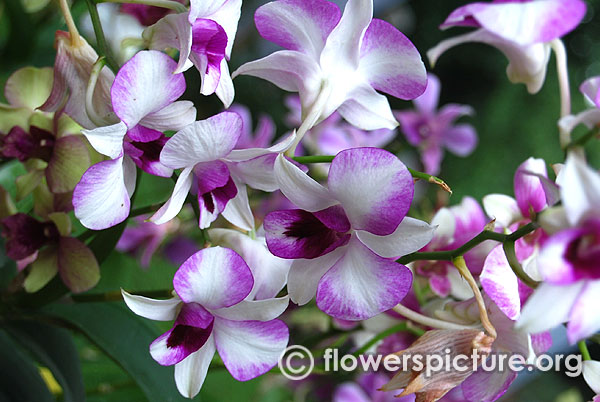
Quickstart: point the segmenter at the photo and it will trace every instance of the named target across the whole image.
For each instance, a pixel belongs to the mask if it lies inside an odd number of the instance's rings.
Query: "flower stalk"
[[[402,315],[412,321],[419,324],[429,327],[438,329],[459,330],[468,330],[475,329],[479,326],[472,326],[459,324],[438,319],[423,315],[412,310],[402,304],[398,304],[392,309],[396,312]]]
[[[80,36],[71,14],[69,4],[68,6],[67,0],[59,0],[59,4],[61,11],[66,23],[70,36],[72,46],[76,47],[80,46],[83,42]]]

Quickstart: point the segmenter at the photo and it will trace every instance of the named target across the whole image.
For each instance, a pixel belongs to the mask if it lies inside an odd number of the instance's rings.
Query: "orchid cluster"
[[[482,360],[495,353],[518,354],[531,360],[552,346],[551,330],[565,325],[569,344],[578,344],[584,357],[584,376],[594,393],[600,393],[600,363],[592,360],[585,343],[600,331],[600,173],[586,161],[585,144],[595,138],[600,121],[600,77],[587,78],[580,88],[590,108],[572,115],[566,55],[561,38],[579,26],[587,11],[583,0],[497,0],[467,4],[453,11],[439,28],[468,27],[476,30],[446,39],[426,53],[431,69],[442,54],[457,45],[476,41],[496,47],[508,58],[507,77],[534,94],[543,86],[552,50],[557,62],[561,111],[555,126],[566,161],[552,165],[532,155],[514,171],[514,193],[455,200],[442,178],[445,149],[462,158],[473,153],[478,143],[476,107],[454,103],[440,105],[442,81],[427,69],[414,43],[389,22],[374,17],[374,0],[346,0],[342,9],[330,0],[273,0],[258,7],[253,18],[260,37],[282,49],[229,70],[242,43],[235,44],[243,0],[137,1],[120,5],[88,3],[90,15],[81,21],[81,29],[90,33],[94,47],[80,35],[66,0],[59,1],[68,30],[55,33],[56,58],[53,68],[24,67],[12,73],[5,85],[6,104],[0,105],[0,154],[14,182],[0,188],[0,221],[7,256],[16,262],[16,271],[1,294],[9,307],[0,309],[1,320],[12,320],[17,314],[62,323],[73,303],[125,301],[127,322],[164,321],[152,342],[141,345],[152,366],[173,366],[175,387],[184,398],[195,398],[213,369],[223,367],[239,382],[273,372],[289,344],[299,343],[307,330],[320,332],[309,346],[315,350],[334,344],[352,352],[399,356],[449,348],[454,355],[479,352]],[[340,383],[325,397],[338,401],[400,400],[493,402],[505,394],[518,374],[510,370],[477,371],[477,364],[466,372],[448,371],[429,376],[409,364],[392,373],[379,371],[356,375],[356,381]],[[266,80],[287,93],[287,132],[264,110],[254,131],[250,109],[234,102],[239,76],[259,87]],[[130,254],[147,270],[156,259],[168,259],[160,291],[142,288],[134,281],[122,281],[105,294],[104,275],[117,255]],[[218,97],[220,111],[211,115],[190,100],[188,85],[195,81],[201,95]],[[420,183],[438,195],[435,208],[423,198]],[[157,385],[132,373],[148,397]],[[574,134],[581,124],[591,131],[580,138]],[[321,372],[304,381],[317,384]],[[421,160],[406,156],[411,149]]]

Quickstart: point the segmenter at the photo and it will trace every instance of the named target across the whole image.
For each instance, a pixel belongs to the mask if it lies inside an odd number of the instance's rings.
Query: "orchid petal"
[[[278,185],[274,173],[274,165],[277,154],[271,153],[245,161],[230,164],[229,166],[232,173],[242,181],[253,188],[268,192],[272,192],[278,190]]]
[[[306,211],[314,212],[325,209],[338,203],[332,198],[327,189],[311,178],[299,168],[280,154],[275,161],[274,168],[275,176],[278,186],[284,195],[294,204]]]
[[[177,179],[172,195],[169,199],[159,210],[154,213],[150,219],[153,222],[158,225],[166,223],[175,217],[180,211],[191,188],[193,181],[192,168],[187,168],[182,171]]]
[[[242,0],[228,0],[218,9],[209,15],[205,15],[204,17],[208,18],[218,23],[223,28],[227,35],[227,46],[225,52],[227,59],[231,58],[231,53],[239,22],[241,15]]]
[[[235,251],[217,246],[217,247],[206,248],[196,253],[186,260],[175,274],[173,282],[175,290],[180,298],[186,303],[194,302],[210,309],[215,309],[232,306],[243,300],[249,293],[253,286],[253,279],[251,271],[242,258]]]
[[[309,302],[316,295],[319,282],[325,273],[344,255],[346,248],[342,247],[332,252],[311,260],[305,259],[297,259],[292,262],[288,276],[288,283],[287,287],[290,298],[293,302],[299,305],[303,305]]]
[[[577,298],[570,313],[570,318],[567,327],[567,335],[569,342],[573,344],[580,340],[594,335],[600,328],[600,311],[597,307],[600,300],[600,280],[591,280],[585,282],[580,294]]]
[[[600,123],[600,109],[595,108],[589,109],[575,115],[568,115],[561,118],[558,123],[559,128],[565,132],[572,133],[577,126],[581,124],[585,125],[588,129],[592,129]]]
[[[266,322],[254,321],[233,321],[217,318],[214,330],[215,341],[219,355],[227,369],[237,381],[246,381],[259,376],[268,371],[275,366],[288,343],[289,331],[286,325],[281,320],[274,320]]]
[[[359,73],[377,90],[405,100],[413,99],[424,93],[427,83],[427,76],[424,64],[418,51],[409,39],[389,23],[378,19],[373,19],[365,33],[361,44]]]
[[[128,217],[130,208],[130,197],[124,175],[125,160],[121,157],[116,159],[99,162],[88,169],[83,175],[81,180],[74,189],[73,196],[73,204],[75,211],[75,215],[86,228],[97,230],[104,229],[116,225]]]
[[[477,370],[466,379],[461,385],[462,392],[466,400],[475,402],[494,401],[501,397],[508,389],[517,376],[517,373],[507,369],[503,370],[496,370],[492,371],[482,370]]]
[[[235,92],[229,68],[226,59],[222,59],[220,66],[220,78],[215,93],[221,101],[226,109],[230,107],[234,99]]]
[[[36,109],[44,103],[51,93],[53,78],[53,69],[48,67],[44,68],[24,67],[14,72],[6,81],[4,92],[5,97],[12,107],[25,107],[32,110]]]
[[[190,55],[192,44],[192,27],[185,14],[170,14],[165,16],[153,25],[145,29],[142,36],[148,43],[150,49],[162,51],[171,48],[179,50],[179,60],[177,66],[172,72],[176,74],[183,72],[190,66],[186,64]]]
[[[277,318],[285,311],[289,304],[289,296],[268,299],[262,300],[245,300],[233,306],[214,310],[211,312],[216,316],[229,320],[238,321],[269,321]]]
[[[459,156],[469,156],[475,148],[477,146],[478,140],[476,132],[473,126],[466,124],[459,124],[447,130],[444,134],[443,140],[445,147],[453,153]]]
[[[184,93],[186,87],[183,75],[179,74],[173,74],[176,68],[176,63],[167,55],[158,51],[151,50],[139,52],[122,67],[117,74],[111,90],[112,105],[117,116],[126,124],[128,128],[132,128],[140,122],[146,115],[156,112],[172,103]]]
[[[90,157],[88,147],[86,143],[81,136],[73,135],[67,135],[56,140],[51,158],[46,169],[46,178],[49,189],[54,193],[64,193],[72,191],[81,178],[82,175],[90,165]]]
[[[495,220],[502,228],[508,228],[513,223],[521,219],[523,219],[516,200],[509,196],[502,194],[489,194],[491,195],[484,196],[482,202],[487,215]]]
[[[232,224],[242,229],[249,231],[254,230],[254,218],[250,206],[246,187],[244,184],[236,183],[237,193],[234,198],[230,199],[222,212],[223,217],[229,221]]]
[[[102,154],[114,159],[120,156],[123,151],[123,140],[127,132],[127,127],[123,121],[110,126],[96,128],[91,130],[82,129],[82,132],[95,150]]]
[[[140,125],[144,126],[148,128],[160,131],[166,131],[170,130],[174,131],[178,131],[191,124],[196,120],[196,114],[197,112],[192,102],[188,101],[176,101],[157,111],[147,115],[140,121]]]
[[[587,100],[598,108],[600,108],[600,76],[596,76],[588,79],[583,82],[579,88]]]
[[[412,273],[408,268],[391,260],[379,257],[360,242],[357,238],[352,238],[344,254],[328,272],[324,275],[319,283],[316,300],[319,308],[327,314],[337,318],[352,320],[361,320],[369,318],[393,307],[401,301],[410,290],[412,283]]]
[[[121,293],[128,308],[138,315],[145,318],[158,321],[172,321],[177,317],[179,305],[183,302],[177,297],[174,297],[170,299],[162,300],[153,299],[137,295],[132,295],[121,288]]]
[[[512,270],[508,262],[503,249],[501,246],[496,246],[486,258],[480,278],[481,284],[486,293],[494,302],[503,313],[511,320],[517,320],[520,314],[521,308],[519,293],[518,279]]]
[[[329,191],[341,204],[354,229],[365,230],[377,235],[388,235],[394,232],[408,211],[413,198],[414,188],[412,177],[403,163],[394,155],[386,151],[375,148],[356,148],[340,152],[331,163],[328,180]]]
[[[296,134],[295,131],[289,135],[285,138],[276,144],[268,148],[258,148],[236,149],[232,150],[230,154],[225,158],[229,161],[238,162],[248,161],[252,159],[272,153],[277,154],[285,152],[288,148],[292,145],[296,138]]]
[[[262,37],[287,49],[301,52],[310,56],[314,59],[318,58],[322,51],[327,38],[342,17],[339,7],[330,1],[322,0],[282,0],[268,3],[258,8],[255,14],[255,24]]]
[[[385,236],[379,236],[366,231],[357,231],[356,234],[359,240],[376,254],[385,258],[397,258],[419,250],[430,242],[434,235],[435,227],[423,221],[409,217],[405,217],[393,233]]]
[[[352,89],[348,93],[345,100],[338,109],[339,114],[343,116],[349,123],[363,130],[390,129],[396,128],[398,124],[392,112],[388,101],[386,97],[378,93],[368,83],[362,83],[357,85]]]
[[[208,369],[216,350],[214,339],[214,335],[211,334],[205,344],[197,351],[191,354],[179,363],[175,365],[174,376],[177,388],[184,397],[191,398],[195,397],[199,392],[205,379]]]
[[[188,167],[193,167],[196,163],[213,161],[226,156],[234,147],[242,131],[242,120],[236,113],[228,112],[223,112],[205,120],[197,121],[181,130],[171,137],[161,152],[161,163],[174,169]]]
[[[190,11],[188,17],[189,23],[191,24],[198,18],[203,18],[211,15],[215,13],[222,7],[230,0],[214,0],[210,1],[198,0],[190,0]]]
[[[581,157],[574,153],[570,153],[567,157],[564,169],[561,172],[562,179],[561,186],[561,193],[562,203],[565,209],[569,222],[574,226],[581,222],[588,216],[596,213],[597,207],[600,203],[600,175],[594,170],[589,167]]]
[[[58,257],[59,274],[64,284],[74,293],[80,293],[88,290],[95,286],[100,279],[100,271],[98,263],[92,251],[81,241],[73,237],[61,237],[59,241],[58,253]]]
[[[516,200],[522,215],[526,217],[530,215],[530,208],[536,213],[539,212],[547,206],[546,197],[541,180],[534,176],[526,173],[535,173],[547,177],[546,165],[544,159],[529,158],[519,166],[515,174],[514,181],[514,190]]]
[[[434,115],[436,111],[438,105],[441,89],[441,84],[439,78],[431,73],[427,73],[427,79],[426,83],[427,85],[425,91],[419,96],[413,100],[413,102],[418,111],[424,114],[429,115]]]
[[[596,394],[600,394],[600,362],[598,361],[587,360],[583,362],[583,376],[586,382],[590,387]]]
[[[454,215],[449,208],[441,207],[436,213],[432,219],[431,225],[435,228],[433,244],[431,245],[438,245],[445,246],[452,243],[456,229],[456,220]]]
[[[585,281],[579,281],[567,286],[555,285],[547,283],[543,283],[538,287],[527,301],[522,309],[521,316],[517,322],[515,328],[523,332],[532,333],[537,333],[548,330],[569,320],[569,316],[573,305],[579,296],[583,288]]]

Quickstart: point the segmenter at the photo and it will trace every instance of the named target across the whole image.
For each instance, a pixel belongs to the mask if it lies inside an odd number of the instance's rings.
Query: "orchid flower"
[[[478,202],[470,197],[464,197],[460,204],[447,208],[441,208],[432,219],[431,225],[437,228],[431,241],[422,251],[438,251],[451,250],[461,246],[476,236],[484,230],[487,222],[484,212]],[[418,261],[413,264],[415,272],[429,278],[429,286],[434,293],[441,297],[446,297],[450,294],[460,299],[467,299],[472,297],[473,293],[451,262],[443,261]],[[480,274],[485,258],[495,243],[483,242],[463,255],[470,270],[475,274]]]
[[[229,249],[218,247],[212,247],[201,250],[188,259],[176,272],[173,282],[176,295],[169,300],[155,300],[121,291],[126,304],[136,314],[146,318],[161,321],[176,321],[171,329],[157,338],[150,346],[150,354],[160,365],[175,365],[175,381],[179,392],[190,399],[199,393],[215,351],[217,350],[225,366],[237,381],[246,381],[261,375],[275,366],[288,341],[289,333],[285,323],[276,319],[288,306],[288,297],[255,301],[248,298],[256,284],[251,270],[237,253]]]
[[[115,247],[119,251],[135,255],[139,255],[140,264],[142,268],[148,268],[154,254],[169,234],[176,232],[179,227],[179,222],[173,221],[160,225],[149,222],[145,222],[145,217],[136,217],[134,220],[138,225],[126,227]]]
[[[298,167],[279,154],[275,163],[275,175],[282,193],[300,209],[278,211],[268,214],[264,222],[267,244],[273,255],[293,260],[288,279],[288,290],[291,300],[300,305],[306,304],[316,295],[317,307],[333,317],[350,320],[366,319],[395,306],[411,289],[412,275],[409,269],[393,260],[398,257],[420,249],[431,240],[434,228],[422,221],[406,216],[413,197],[414,187],[411,175],[403,163],[387,151],[374,148],[356,148],[340,152],[331,163],[327,188],[321,185],[307,175]]]
[[[583,82],[580,87],[580,91],[584,96],[586,103],[592,104],[592,108],[586,110],[575,115],[570,115],[562,117],[559,121],[559,127],[570,134],[578,125],[583,124],[590,130],[600,124],[600,76],[596,76],[588,79]]]
[[[383,373],[373,373],[369,372],[360,375],[355,382],[345,382],[338,386],[335,391],[332,400],[334,402],[415,402],[415,395],[411,395],[399,398],[395,397],[393,393],[380,391],[381,387],[385,385],[390,379]]]
[[[245,183],[254,188],[266,191],[273,191],[278,188],[272,173],[274,161],[277,154],[286,150],[294,139],[293,135],[280,143],[266,149],[258,148],[234,150],[243,130],[242,118],[234,112],[223,112],[208,119],[195,122],[177,133],[166,143],[160,155],[160,162],[171,169],[183,169],[179,176],[171,197],[150,219],[157,224],[165,223],[173,218],[179,213],[190,190],[196,193],[200,209],[199,228],[208,228],[221,212],[225,218],[233,224],[246,230],[253,230],[254,220],[249,205]]]
[[[424,93],[413,101],[416,111],[395,111],[395,115],[401,125],[401,129],[407,140],[412,145],[418,147],[421,154],[421,160],[425,168],[425,172],[432,175],[438,174],[443,156],[443,148],[446,148],[456,155],[467,156],[473,151],[477,144],[477,135],[474,128],[467,124],[460,124],[454,125],[454,121],[464,115],[471,115],[473,112],[472,108],[466,105],[448,104],[438,111],[437,109],[441,87],[439,79],[433,74],[428,74],[428,84]]]
[[[71,222],[69,216],[63,213],[56,212],[48,215],[47,221],[40,221],[26,214],[18,213],[3,219],[0,223],[3,229],[3,234],[7,239],[6,248],[7,256],[16,261],[25,263],[19,265],[23,268],[28,264],[31,268],[23,284],[26,291],[31,293],[36,292],[46,285],[50,280],[58,274],[67,287],[73,292],[77,293],[86,291],[95,286],[100,278],[100,272],[97,260],[92,252],[82,241],[70,236],[71,230]]]
[[[284,90],[299,93],[302,105],[303,124],[298,131],[297,144],[305,132],[337,110],[350,123],[362,129],[371,130],[383,128],[392,129],[398,126],[386,97],[376,92],[381,91],[401,99],[413,99],[424,92],[426,84],[426,74],[424,65],[416,48],[404,35],[387,22],[373,18],[373,0],[349,0],[341,17],[339,8],[334,3],[324,0],[279,0],[262,5],[255,13],[255,23],[262,37],[285,48],[261,59],[244,64],[232,75],[250,75],[268,80]]]
[[[596,307],[600,301],[600,272],[599,261],[600,217],[597,206],[600,201],[600,174],[588,166],[580,156],[570,153],[559,177],[560,192],[565,226],[556,232],[552,232],[539,251],[538,268],[544,282],[538,286],[526,303],[518,323],[521,329],[528,332],[540,332],[551,328],[567,321],[567,339],[572,343],[592,335],[600,329],[600,312]]]
[[[375,147],[382,148],[394,139],[396,134],[394,130],[386,129],[381,129],[370,131],[362,130],[344,121],[338,112],[334,112],[320,123],[316,125],[306,133],[303,146],[315,154],[334,155],[343,150],[351,148],[364,147]],[[299,97],[293,95],[288,97],[284,100],[290,112],[286,117],[286,123],[292,127],[297,127],[302,124],[301,117],[301,105]]]
[[[584,378],[589,387],[593,390],[596,396],[592,402],[596,402],[600,397],[600,362],[592,360],[586,360],[582,362],[583,367],[582,370]]]
[[[585,2],[581,0],[496,0],[489,3],[481,2],[471,3],[454,10],[439,28],[444,29],[457,26],[473,27],[477,30],[445,40],[427,52],[430,62],[433,66],[438,58],[447,50],[457,45],[470,42],[486,43],[497,48],[505,54],[509,61],[507,72],[510,82],[525,84],[530,93],[537,93],[543,84],[552,45],[558,57],[565,58],[557,46],[564,52],[562,44],[558,44],[557,40],[571,31],[580,23],[586,12]]]
[[[553,185],[547,178],[546,163],[541,159],[529,158],[518,167],[514,179],[514,192],[517,199],[501,194],[493,194],[483,197],[483,203],[486,211],[504,231],[511,232],[517,229],[521,225],[531,221],[530,217],[544,210],[555,201],[552,197],[554,188],[550,189]],[[531,293],[531,289],[523,283],[518,278],[510,266],[502,246],[498,245],[490,252],[485,261],[480,278],[482,286],[490,297],[510,319],[515,320],[519,318],[522,304]],[[523,267],[525,273],[531,278],[538,281],[542,279],[539,272],[540,264],[538,257],[540,246],[547,237],[543,230],[539,229],[529,235],[519,239],[515,243],[515,255],[518,261]]]
[[[162,50],[169,48],[175,48],[181,53],[175,73],[183,72],[193,64],[198,69],[201,79],[201,94],[208,95],[215,93],[227,108],[231,105],[234,97],[234,89],[227,62],[230,58],[238,23],[241,13],[242,0],[191,0],[189,13],[173,14],[168,15],[144,31],[143,37],[148,42],[151,49]]]
[[[101,229],[113,226],[121,222],[129,215],[130,199],[135,187],[136,177],[136,165],[148,173],[163,177],[170,177],[173,170],[160,163],[158,159],[160,152],[167,140],[162,131],[181,129],[195,120],[196,111],[190,101],[175,101],[185,92],[185,80],[182,74],[173,74],[175,62],[165,54],[155,51],[143,51],[138,53],[119,70],[111,89],[112,108],[120,121],[114,124],[83,131],[89,142],[98,152],[112,159],[95,164],[85,172],[73,195],[75,214],[86,228]],[[111,121],[98,121],[107,123]]]
[[[228,110],[228,111],[237,113],[242,119],[243,125],[243,129],[239,139],[235,146],[235,149],[260,148],[265,148],[269,147],[276,133],[276,127],[271,117],[267,115],[261,115],[254,133],[252,130],[252,117],[248,108],[239,104],[233,104]]]

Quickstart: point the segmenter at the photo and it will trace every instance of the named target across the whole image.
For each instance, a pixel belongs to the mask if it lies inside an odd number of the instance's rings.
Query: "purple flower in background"
[[[562,117],[559,121],[559,127],[570,134],[578,125],[583,124],[589,129],[591,129],[600,124],[600,75],[586,80],[580,85],[580,91],[584,96],[585,99],[592,107],[576,115],[570,115]]]
[[[359,376],[356,382],[346,382],[337,387],[333,396],[333,402],[391,402],[395,401],[402,402],[415,402],[415,395],[410,395],[399,398],[395,397],[393,392],[386,392],[380,391],[380,388],[386,384],[390,379],[384,374],[380,373],[366,373]]]
[[[113,226],[121,222],[129,215],[130,199],[135,187],[136,177],[136,165],[148,173],[163,177],[169,177],[173,174],[171,169],[160,163],[159,156],[166,139],[162,131],[180,129],[194,121],[196,112],[190,101],[175,101],[185,92],[185,80],[182,74],[173,74],[175,62],[165,54],[155,51],[143,51],[138,53],[119,70],[111,89],[112,107],[120,122],[111,125],[83,131],[89,142],[98,152],[111,158],[96,164],[88,169],[75,189],[73,196],[75,214],[84,226],[93,229],[102,229]]]
[[[470,42],[486,43],[501,50],[508,59],[507,75],[511,82],[525,84],[530,93],[536,93],[542,87],[550,54],[551,42],[567,34],[579,24],[586,12],[586,4],[581,0],[530,0],[518,1],[497,0],[489,3],[479,2],[468,4],[453,11],[441,26],[442,29],[456,26],[477,28],[477,30],[445,40],[427,52],[428,57],[432,65],[447,50],[457,45]]]
[[[294,140],[294,135],[270,148],[234,149],[243,131],[243,122],[238,114],[231,112],[223,112],[208,119],[196,122],[176,133],[166,144],[160,155],[160,162],[173,169],[183,169],[179,176],[171,197],[150,219],[158,224],[168,222],[179,213],[190,190],[197,195],[200,211],[199,228],[208,228],[220,213],[233,224],[246,230],[253,230],[254,220],[249,204],[245,183],[254,188],[269,192],[278,189],[273,173],[273,165],[277,154],[286,150],[290,142]]]
[[[215,93],[227,108],[231,105],[234,97],[234,89],[227,62],[231,58],[231,53],[241,11],[242,0],[192,0],[189,13],[173,14],[168,15],[144,31],[143,37],[148,42],[151,49],[162,50],[173,48],[179,51],[179,62],[175,71],[177,73],[184,71],[193,65],[197,68],[201,77],[201,94],[208,95]]]
[[[416,110],[395,111],[395,115],[401,126],[401,130],[410,144],[418,148],[421,154],[421,160],[428,174],[435,175],[439,173],[443,156],[444,148],[459,156],[468,156],[476,147],[478,139],[474,128],[467,124],[454,124],[455,120],[465,115],[471,115],[473,112],[472,108],[466,105],[449,104],[437,110],[441,87],[439,79],[434,74],[428,74],[428,83],[425,92],[413,101]]]
[[[267,115],[261,115],[254,133],[252,130],[252,117],[248,108],[242,105],[234,104],[228,110],[228,111],[237,113],[242,119],[243,126],[241,134],[236,144],[234,149],[261,148],[268,148],[271,144],[276,132],[275,122]]]
[[[170,222],[160,225],[149,222],[145,222],[145,217],[138,217],[134,219],[138,225],[132,226],[128,226],[123,232],[116,246],[117,250],[135,255],[139,255],[140,259],[140,265],[144,268],[148,268],[154,254],[168,235],[176,230],[179,225],[175,222]]]
[[[337,5],[325,0],[279,0],[262,5],[255,13],[255,23],[262,37],[285,48],[261,59],[244,64],[232,75],[250,75],[265,79],[287,91],[298,92],[302,103],[302,113],[307,129],[328,117],[336,110],[350,123],[362,129],[371,130],[383,128],[394,129],[397,125],[386,97],[376,92],[381,91],[401,99],[412,99],[424,92],[426,81],[426,72],[417,49],[406,37],[389,23],[373,18],[372,0],[348,0],[342,16]]]
[[[288,290],[291,300],[300,305],[308,303],[315,295],[318,307],[333,317],[350,320],[366,319],[395,306],[410,290],[412,279],[411,271],[393,259],[417,250],[432,240],[433,228],[426,223],[406,216],[413,197],[414,185],[411,175],[403,163],[387,151],[374,148],[357,148],[340,152],[331,163],[327,188],[313,180],[298,167],[280,155],[275,162],[275,175],[282,193],[301,209],[275,211],[265,217],[264,226],[268,248],[276,256],[295,260],[292,264],[288,278]]]
[[[241,257],[231,249],[212,247],[201,250],[188,259],[176,272],[173,282],[176,296],[167,300],[155,300],[122,292],[125,302],[134,313],[146,318],[161,321],[175,320],[173,327],[150,344],[150,354],[160,365],[175,365],[175,379],[178,390],[183,396],[191,398],[197,395],[204,381],[209,366],[216,350],[230,374],[238,381],[246,381],[261,375],[270,370],[275,365],[288,343],[289,332],[284,322],[275,319],[288,307],[288,297],[255,301],[248,298],[255,284],[252,272]]]
[[[575,153],[571,153],[559,175],[560,192],[562,204],[562,217],[563,227],[552,232],[539,251],[538,264],[539,273],[544,281],[534,292],[525,305],[518,324],[521,329],[528,332],[541,332],[567,321],[567,334],[569,341],[573,343],[592,335],[600,329],[600,311],[597,307],[600,302],[600,215],[598,211],[600,200],[600,174],[589,167],[583,159]]]

